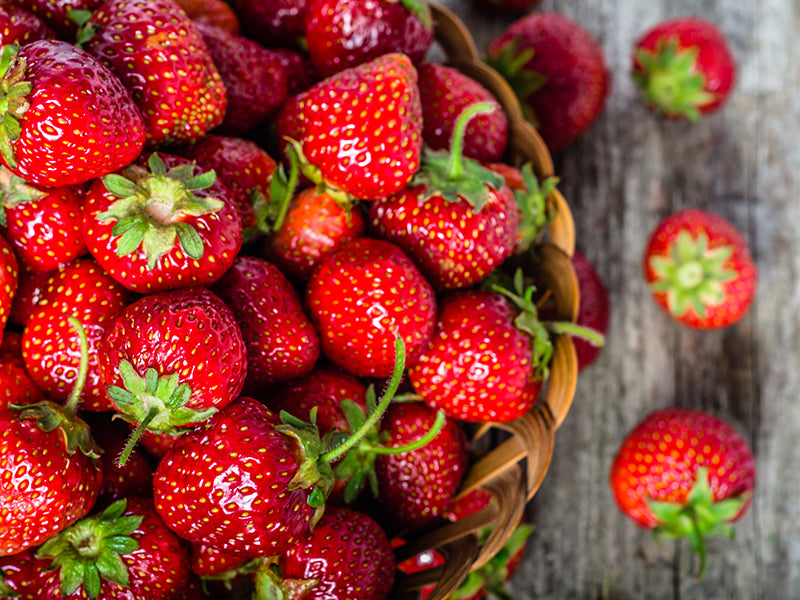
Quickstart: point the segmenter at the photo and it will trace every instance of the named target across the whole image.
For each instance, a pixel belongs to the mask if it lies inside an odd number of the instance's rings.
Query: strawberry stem
[[[375,445],[368,445],[367,449],[377,454],[386,455],[395,455],[416,450],[425,446],[439,433],[446,423],[446,417],[445,412],[438,410],[434,422],[430,430],[424,435],[417,440],[403,446],[392,447]]]
[[[405,345],[401,337],[395,332],[395,360],[394,371],[380,400],[374,410],[370,412],[363,424],[339,445],[320,456],[321,461],[331,463],[345,454],[365,437],[377,424],[391,402],[400,384],[405,366]]]
[[[489,102],[480,102],[471,105],[464,109],[459,115],[456,121],[451,139],[450,152],[450,158],[447,169],[447,180],[459,180],[463,178],[465,173],[463,157],[463,144],[467,125],[471,119],[479,114],[494,112],[497,108],[496,104]]]
[[[88,347],[88,341],[85,330],[79,320],[70,314],[66,319],[78,337],[80,357],[78,372],[73,388],[65,404],[66,411],[70,414],[75,414],[84,388],[88,371],[89,352]]]
[[[153,407],[144,418],[136,427],[126,442],[126,444],[118,458],[117,464],[120,467],[124,466],[127,462],[133,449],[141,437],[148,428],[152,420],[157,416],[159,412],[157,408]]]

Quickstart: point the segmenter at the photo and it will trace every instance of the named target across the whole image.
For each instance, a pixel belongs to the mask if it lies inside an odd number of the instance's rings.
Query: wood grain
[[[800,414],[799,341],[800,202],[797,180],[800,169],[800,42],[800,3],[793,0],[683,0],[658,3],[639,0],[545,0],[536,10],[556,10],[581,23],[602,44],[613,78],[613,90],[601,119],[571,147],[554,157],[560,188],[573,210],[578,246],[594,263],[610,290],[613,310],[607,345],[597,363],[580,375],[574,404],[557,434],[552,463],[544,482],[526,511],[536,528],[523,565],[511,588],[517,600],[541,599],[792,600],[800,598]],[[700,582],[692,576],[697,565],[685,543],[656,543],[617,510],[607,484],[608,469],[621,439],[648,411],[673,404],[706,409],[735,424],[752,444],[758,464],[757,489],[751,508],[738,524],[735,540],[710,540],[709,574]],[[751,313],[736,326],[717,332],[692,332],[671,322],[650,299],[641,272],[642,251],[652,227],[668,213],[688,206],[715,210],[744,231],[759,266],[759,291]],[[628,75],[631,47],[637,36],[663,18],[691,14],[716,22],[728,36],[740,69],[734,94],[723,110],[695,124],[659,121],[640,105]],[[462,0],[441,1],[471,27],[479,51],[514,18],[482,13]]]

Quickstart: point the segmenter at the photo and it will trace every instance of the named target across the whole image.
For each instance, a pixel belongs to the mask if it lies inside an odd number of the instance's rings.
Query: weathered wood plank
[[[667,4],[634,0],[545,0],[538,10],[556,10],[582,23],[603,45],[615,85],[602,118],[585,136],[555,159],[562,190],[574,211],[579,247],[591,258],[609,286],[614,306],[608,344],[599,361],[581,376],[574,406],[558,433],[552,467],[527,512],[536,528],[524,565],[512,586],[516,598],[633,598],[698,600],[723,599],[800,599],[800,445],[800,412],[796,407],[800,383],[799,321],[800,221],[797,175],[800,170],[800,47],[795,38],[800,25],[800,4],[792,0],[744,1],[681,0]],[[650,410],[672,404],[704,408],[734,423],[753,445],[758,463],[757,489],[751,509],[738,525],[735,541],[711,540],[708,576],[700,583],[691,576],[697,563],[684,543],[658,545],[617,511],[607,485],[608,468],[623,435]],[[760,269],[758,299],[747,319],[726,331],[691,332],[670,322],[653,303],[641,277],[641,254],[649,233],[663,215],[688,206],[718,211],[737,225],[747,235]],[[628,76],[632,43],[641,32],[662,18],[692,13],[718,23],[727,34],[740,67],[736,91],[724,110],[694,125],[657,120],[639,105]],[[443,2],[469,24],[480,49],[512,19],[481,15],[461,0]]]

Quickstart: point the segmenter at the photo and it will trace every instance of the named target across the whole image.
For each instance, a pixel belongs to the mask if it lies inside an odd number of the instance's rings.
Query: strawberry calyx
[[[728,245],[723,245],[713,248],[709,248],[709,236],[704,232],[699,232],[696,237],[684,229],[678,233],[674,242],[670,247],[669,256],[653,256],[649,258],[650,265],[658,276],[658,280],[651,284],[651,291],[665,293],[668,309],[673,316],[681,316],[691,309],[701,318],[705,316],[707,308],[721,304],[726,296],[723,284],[735,278],[737,272],[724,266],[734,252],[734,248]]]
[[[45,542],[36,552],[39,559],[53,559],[49,570],[59,570],[61,590],[64,597],[71,595],[82,586],[85,594],[91,599],[98,598],[103,579],[127,588],[129,577],[128,569],[121,557],[137,550],[140,544],[131,536],[141,524],[143,517],[138,515],[124,515],[128,500],[122,499],[111,504],[99,514],[81,519]]]
[[[251,228],[246,228],[243,232],[243,243],[248,242],[263,234],[271,234],[280,230],[287,214],[299,180],[299,160],[296,152],[293,148],[287,152],[289,159],[289,171],[288,175],[283,164],[279,163],[270,180],[270,193],[268,199],[258,190],[252,191],[251,202],[256,218],[256,224]]]
[[[732,540],[735,533],[731,522],[740,512],[750,496],[750,492],[746,492],[738,496],[718,501],[714,500],[707,466],[697,469],[695,483],[683,504],[664,501],[647,500],[647,504],[660,523],[653,529],[653,534],[656,539],[670,539],[689,538],[692,551],[698,554],[700,561],[697,578],[702,578],[706,570],[706,555],[705,538],[709,536],[724,536]]]
[[[156,369],[151,367],[146,370],[144,376],[140,375],[129,361],[121,360],[119,366],[119,371],[124,387],[108,386],[108,393],[122,419],[137,425],[118,460],[120,467],[125,464],[133,448],[144,432],[148,429],[159,433],[175,435],[188,425],[204,421],[218,410],[212,407],[200,410],[185,407],[192,396],[192,391],[188,383],[181,383],[178,372],[159,376]]]
[[[504,44],[491,50],[484,58],[484,62],[495,70],[505,79],[520,102],[524,117],[533,124],[537,126],[537,120],[530,107],[529,103],[523,101],[547,83],[547,77],[526,66],[535,53],[532,47],[520,48],[520,40],[514,37]]]
[[[654,52],[641,48],[636,51],[635,57],[640,67],[632,73],[632,78],[642,92],[644,102],[657,113],[671,115],[681,115],[694,122],[700,118],[700,107],[715,100],[715,95],[705,89],[706,77],[696,69],[698,50],[694,47],[679,49],[677,39],[668,39],[659,42]]]
[[[291,579],[282,577],[278,563],[278,557],[271,557],[261,561],[260,567],[255,572],[254,581],[255,585],[252,600],[299,600],[303,598],[319,584],[319,579],[314,578],[304,579]]]
[[[554,210],[547,210],[547,199],[556,188],[560,180],[558,177],[552,176],[545,179],[540,183],[533,171],[531,163],[527,162],[519,169],[526,188],[514,191],[514,195],[520,214],[520,218],[517,230],[517,241],[515,249],[518,254],[528,250],[537,239],[541,230],[553,220],[556,215]]]
[[[10,405],[12,409],[19,410],[19,419],[34,419],[41,430],[46,432],[58,430],[62,436],[67,452],[72,455],[78,450],[88,457],[96,459],[102,454],[102,450],[93,439],[89,425],[77,415],[78,406],[85,384],[88,371],[88,340],[82,324],[74,316],[70,315],[66,319],[78,336],[80,359],[78,371],[73,388],[65,404],[61,405],[49,400],[27,405]]]
[[[5,598],[15,598],[20,597],[20,594],[13,590],[11,588],[5,581],[5,574],[1,568],[0,571],[0,597]]]
[[[466,107],[459,115],[455,123],[449,150],[432,150],[428,147],[424,147],[420,168],[411,181],[411,186],[422,186],[425,192],[419,197],[420,202],[436,195],[441,196],[451,202],[466,200],[473,208],[474,212],[479,212],[488,201],[490,189],[499,190],[504,186],[504,178],[499,174],[483,166],[480,162],[463,156],[463,145],[466,128],[470,120],[477,115],[498,110],[499,106],[493,102],[479,102]]]
[[[404,7],[411,13],[416,16],[419,21],[423,24],[426,29],[431,30],[433,26],[433,21],[429,5],[427,0],[399,0]]]
[[[116,238],[116,255],[121,256],[129,255],[141,247],[146,258],[149,271],[154,269],[159,259],[173,248],[177,241],[186,256],[198,260],[203,256],[203,242],[196,230],[187,220],[216,212],[224,207],[224,202],[217,198],[201,197],[192,192],[211,187],[217,179],[213,170],[194,176],[194,164],[183,164],[168,170],[160,156],[154,152],[148,159],[149,170],[135,165],[127,167],[119,174],[107,174],[102,180],[109,192],[119,198],[105,211],[96,216],[101,221],[115,221],[111,234]]]
[[[296,161],[299,171],[310,181],[315,185],[319,194],[326,193],[334,199],[339,204],[345,208],[353,206],[358,200],[356,197],[332,185],[323,178],[321,169],[317,166],[308,161],[302,149],[302,144],[298,141],[289,137],[283,138],[288,144],[286,151],[290,159],[290,164]]]
[[[5,167],[0,164],[0,207],[8,208],[12,208],[28,202],[40,200],[48,195],[46,192],[29,184],[26,180],[13,173]],[[0,219],[4,219],[5,211],[0,211]]]
[[[29,97],[33,90],[33,84],[25,79],[26,75],[26,61],[18,56],[19,46],[15,45],[5,45],[0,53],[0,153],[5,161],[11,168],[15,168],[17,163],[12,145],[21,136],[21,126],[20,122],[30,105]]]

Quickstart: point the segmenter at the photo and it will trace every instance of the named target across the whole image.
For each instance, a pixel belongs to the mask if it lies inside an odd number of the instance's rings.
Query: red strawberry
[[[0,343],[3,338],[3,331],[8,321],[12,307],[12,302],[16,292],[19,278],[19,266],[12,247],[1,234],[0,236]]]
[[[28,319],[32,313],[41,296],[48,287],[50,279],[55,273],[55,271],[51,271],[39,273],[33,273],[23,267],[19,269],[19,274],[17,290],[13,297],[9,318],[9,322],[19,326],[24,327]]]
[[[632,71],[634,81],[640,90],[644,104],[659,115],[674,119],[683,118],[695,121],[702,115],[717,111],[728,98],[735,81],[737,66],[724,34],[715,24],[695,17],[682,17],[661,22],[646,32],[635,42]]]
[[[745,239],[735,226],[716,213],[694,209],[688,209],[671,214],[660,222],[652,233],[644,253],[644,271],[646,280],[657,303],[677,321],[688,326],[701,329],[725,327],[738,321],[746,314],[754,298],[757,285],[757,269]]]
[[[46,570],[51,561],[37,558],[33,550],[25,550],[18,553],[0,558],[0,598],[13,598],[17,600],[41,600],[41,594],[44,583],[54,575]]]
[[[83,46],[112,70],[131,92],[145,119],[148,145],[152,146],[168,143],[193,141],[200,138],[223,121],[227,103],[225,87],[202,38],[194,23],[173,0],[106,0],[93,14],[85,26],[89,38]]]
[[[462,156],[465,126],[474,114],[488,110],[496,110],[497,104],[478,103],[461,113],[454,132],[451,152],[426,152],[423,157],[423,165],[408,187],[394,195],[370,203],[370,225],[377,236],[392,241],[412,258],[436,290],[470,287],[479,282],[511,255],[514,248],[518,221],[518,211],[513,195],[501,176]]]
[[[90,252],[112,277],[133,291],[149,293],[170,289],[210,285],[220,278],[233,262],[242,244],[242,227],[235,201],[226,187],[217,182],[214,172],[201,173],[194,163],[179,157],[152,153],[147,158],[148,170],[138,164],[93,183],[88,191],[83,208],[83,226],[84,238]]]
[[[100,5],[105,0],[7,0],[7,4],[12,4],[20,7],[35,14],[57,33],[60,39],[70,41],[75,40],[79,25],[72,17],[75,11],[92,11]]]
[[[136,600],[144,598],[151,600],[172,600],[177,598],[189,581],[190,575],[188,555],[182,541],[167,528],[154,510],[151,498],[119,499],[100,513],[81,520],[48,541],[38,551],[36,555],[52,559],[55,576],[50,578],[42,591],[42,600]]]
[[[223,552],[213,547],[201,543],[191,544],[191,552],[190,556],[192,572],[201,577],[212,577],[225,574],[244,564],[249,558],[235,555]]]
[[[328,508],[309,536],[286,552],[278,561],[279,580],[270,576],[271,571],[267,569],[260,575],[269,577],[269,583],[257,578],[256,589],[281,589],[299,586],[306,590],[302,596],[303,600],[382,600],[387,597],[394,580],[394,559],[391,546],[383,529],[369,515],[348,508],[332,506]],[[280,585],[288,579],[288,585]]]
[[[309,0],[305,11],[305,36],[309,55],[316,71],[324,77],[369,61],[388,53],[397,52],[407,55],[413,63],[420,63],[433,41],[432,19],[427,0]]]
[[[704,536],[733,533],[731,523],[741,517],[749,505],[754,487],[756,469],[753,455],[747,443],[732,425],[715,416],[699,410],[673,407],[650,413],[625,437],[610,469],[610,486],[621,511],[642,526],[671,537],[689,537],[693,549],[701,554],[700,574],[705,568]]]
[[[110,325],[100,344],[98,354],[101,375],[114,402],[114,407],[125,420],[139,425],[137,435],[147,428],[164,433],[171,433],[204,420],[237,398],[242,388],[247,366],[245,345],[238,325],[230,309],[210,291],[200,288],[157,293],[143,297],[121,311]]]
[[[577,250],[572,255],[572,264],[578,280],[580,304],[576,322],[580,326],[588,327],[604,335],[608,329],[610,317],[610,301],[607,289],[601,277],[594,266],[584,254]],[[599,355],[601,348],[580,337],[572,337],[578,359],[578,369],[583,370],[593,363]]]
[[[298,109],[295,121],[301,135],[298,140],[304,173],[317,183],[321,181],[355,198],[373,200],[396,192],[405,187],[419,167],[422,142],[422,118],[416,70],[407,56],[394,53],[384,55],[369,62],[346,69],[322,80],[290,101]]]
[[[247,352],[247,375],[244,386],[244,393],[255,393],[267,384],[291,379],[304,375],[312,369],[320,353],[319,339],[317,333],[305,313],[300,297],[287,278],[273,265],[259,258],[248,256],[239,256],[231,267],[212,289],[229,307],[241,329]]]
[[[255,209],[264,206],[270,199],[270,188],[273,174],[277,167],[276,161],[263,149],[254,142],[242,138],[209,134],[196,143],[176,150],[179,155],[195,161],[204,170],[213,170],[218,178],[232,193],[239,211],[242,226],[245,230],[257,226],[257,217]]]
[[[42,393],[28,374],[22,356],[22,342],[20,334],[10,331],[5,331],[0,348],[0,408],[6,408],[10,405],[20,405],[31,404],[42,399]]]
[[[232,4],[239,18],[243,34],[267,47],[298,46],[305,30],[304,26],[307,0],[233,0]]]
[[[0,47],[14,44],[22,46],[37,40],[55,38],[55,34],[39,17],[25,9],[9,3],[0,5]]]
[[[320,76],[316,72],[309,58],[304,54],[299,51],[288,48],[272,48],[273,54],[280,60],[284,67],[285,73],[292,75],[287,78],[288,94],[294,95],[306,90],[319,80]]]
[[[24,46],[15,52],[16,46],[4,46],[1,67],[0,96],[5,107],[0,113],[7,123],[0,133],[0,159],[12,172],[35,185],[51,187],[80,183],[108,174],[132,162],[140,153],[145,137],[144,124],[141,115],[129,93],[115,75],[84,50],[66,42],[51,40],[41,40]]]
[[[82,390],[82,382],[79,378],[65,407],[47,400],[27,406],[19,410],[11,408],[0,409],[0,470],[5,474],[0,480],[0,512],[3,516],[3,526],[0,530],[0,555],[14,554],[40,544],[88,513],[94,503],[101,485],[102,474],[95,461],[101,452],[91,437],[88,425],[76,416],[76,409]],[[88,358],[86,341],[83,337],[81,344],[81,361],[84,369]],[[80,332],[82,328],[75,318],[69,317],[68,322]]]
[[[535,125],[552,152],[562,151],[594,123],[603,110],[610,88],[610,77],[602,49],[592,35],[578,23],[559,13],[537,12],[520,18],[507,27],[502,33],[491,40],[487,49],[486,61],[508,80],[520,101],[525,117]]]
[[[457,118],[468,107],[479,102],[498,102],[493,94],[480,83],[452,67],[437,63],[424,63],[418,66],[419,86],[423,116],[423,140],[426,145],[435,150],[445,150],[450,149]],[[508,139],[508,119],[501,109],[478,114],[467,123],[463,139],[463,155],[481,162],[489,162],[500,161],[504,154]]]
[[[393,344],[395,330],[405,343],[407,357],[406,364],[413,364],[428,344],[433,332],[436,310],[436,301],[432,288],[407,256],[395,245],[386,241],[367,238],[359,238],[345,244],[338,250],[325,256],[310,277],[305,298],[310,317],[318,331],[323,352],[334,364],[359,376],[387,377],[392,373],[394,363]]]
[[[209,25],[220,28],[229,33],[234,35],[238,35],[240,31],[240,25],[238,17],[232,7],[223,0],[175,0],[178,5],[185,11],[190,18],[196,22]]]
[[[375,460],[375,470],[379,492],[376,501],[376,517],[392,527],[420,528],[443,515],[454,496],[468,465],[468,446],[466,437],[459,423],[446,417],[444,427],[424,446],[410,451],[394,454],[379,454]],[[417,441],[433,428],[437,413],[421,402],[392,403],[384,416],[381,426],[381,436],[385,447],[403,446]]]
[[[82,191],[77,186],[61,186],[57,188],[41,188],[29,185],[0,165],[0,203],[4,211],[0,218],[0,222],[5,221],[5,233],[8,240],[14,247],[17,259],[27,270],[35,272],[53,271],[86,253],[81,224]]]
[[[112,278],[90,258],[74,261],[55,273],[50,279],[35,308],[26,322],[23,334],[23,355],[28,372],[37,385],[53,399],[63,401],[67,399],[79,375],[80,356],[79,347],[80,338],[69,326],[64,317],[71,315],[78,319],[88,340],[89,356],[81,406],[85,410],[103,411],[110,410],[112,406],[99,372],[97,348],[112,318],[130,302],[130,293]]]
[[[288,74],[284,69],[283,62],[274,52],[245,37],[231,34],[217,27],[197,23],[197,27],[201,33],[211,56],[219,72],[226,90],[227,100],[227,108],[224,118],[217,131],[229,135],[242,135],[261,123],[281,105],[288,95]]]
[[[345,207],[327,192],[318,190],[314,187],[309,187],[298,193],[292,200],[285,217],[274,232],[268,235],[262,242],[261,251],[265,258],[275,264],[294,281],[306,281],[323,256],[334,251],[346,242],[364,236],[365,224],[364,218],[359,210]]]

